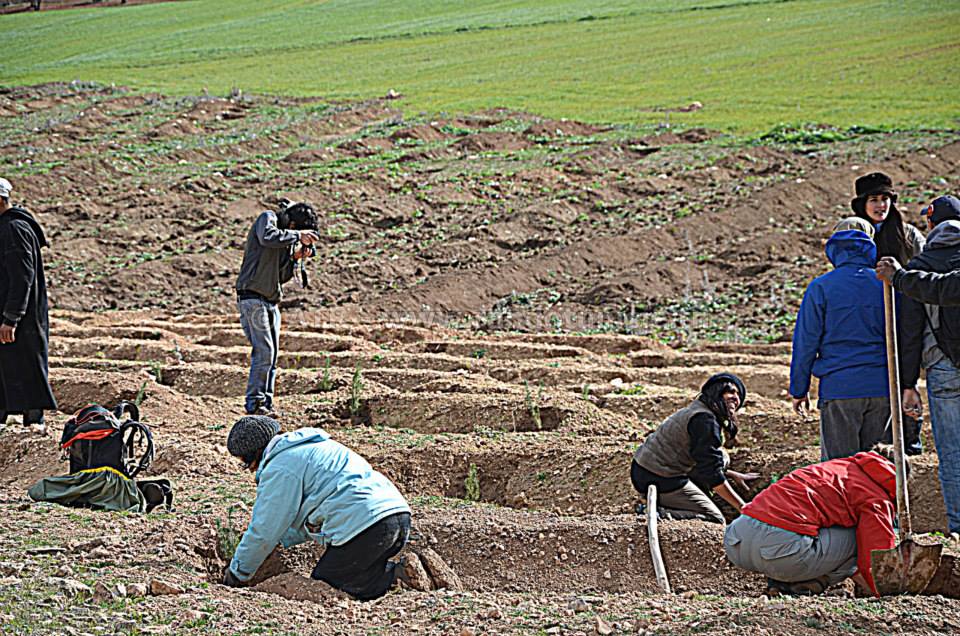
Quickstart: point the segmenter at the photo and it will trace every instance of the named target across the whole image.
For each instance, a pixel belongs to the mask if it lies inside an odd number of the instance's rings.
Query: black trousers
[[[44,423],[43,411],[38,409],[39,410],[28,410],[22,412],[24,424],[40,424]],[[14,412],[0,411],[0,424],[5,424],[9,414],[17,414]]]
[[[311,576],[349,594],[359,600],[372,600],[383,596],[395,582],[397,575],[395,563],[387,561],[399,552],[408,541],[410,530],[410,513],[404,512],[385,517],[341,546],[328,546],[313,570]]]

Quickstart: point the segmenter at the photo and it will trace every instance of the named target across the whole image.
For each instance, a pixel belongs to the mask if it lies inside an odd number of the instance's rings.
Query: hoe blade
[[[887,550],[874,550],[871,555],[871,569],[876,586],[881,596],[896,595],[905,593],[918,594],[922,593],[933,578],[939,568],[943,546],[939,543],[931,545],[923,545],[916,543],[911,539],[906,539],[893,549]]]

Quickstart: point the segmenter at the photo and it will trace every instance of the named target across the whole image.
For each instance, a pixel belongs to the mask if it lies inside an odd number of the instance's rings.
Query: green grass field
[[[778,123],[818,122],[840,126],[921,127],[956,128],[960,122],[960,85],[955,74],[960,62],[960,2],[821,0],[651,0],[646,2],[553,0],[394,1],[352,0],[314,1],[190,0],[149,5],[18,14],[0,18],[4,53],[0,62],[0,84],[9,85],[77,79],[121,84],[175,94],[197,93],[203,89],[222,94],[233,88],[256,92],[352,99],[379,96],[394,88],[405,96],[400,104],[411,113],[462,112],[500,106],[589,121],[644,124],[664,121],[663,110],[702,101],[703,111],[670,114],[671,122],[742,132],[763,132]]]

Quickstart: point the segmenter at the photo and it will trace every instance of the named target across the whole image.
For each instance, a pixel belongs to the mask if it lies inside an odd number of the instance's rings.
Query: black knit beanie
[[[280,430],[280,426],[278,422],[266,416],[253,415],[240,418],[232,427],[227,438],[227,448],[230,454],[242,459],[247,465],[261,458],[263,452],[271,440]]]

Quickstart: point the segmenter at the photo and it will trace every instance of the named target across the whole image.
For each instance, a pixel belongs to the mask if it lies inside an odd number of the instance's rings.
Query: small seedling
[[[147,382],[148,381],[144,380],[139,389],[134,399],[133,403],[138,407],[140,406],[145,397],[146,391]]]
[[[158,361],[150,361],[150,374],[154,376],[156,383],[162,383],[162,363]]]
[[[465,479],[465,498],[466,500],[475,502],[480,500],[480,488],[478,474],[478,469],[476,464],[471,463],[469,467],[467,475]]]
[[[358,416],[361,408],[363,386],[361,369],[358,364],[355,368],[352,378],[351,385],[351,395],[349,403],[349,408],[351,416]]]
[[[234,527],[232,520],[232,509],[228,514],[226,524],[222,524],[219,519],[215,520],[217,543],[217,550],[220,557],[225,561],[231,561],[242,537],[242,533],[238,529]]]
[[[542,398],[543,386],[542,380],[539,384],[537,395],[534,397],[531,392],[528,381],[524,381],[525,387],[525,405],[537,430],[542,430],[542,423],[540,411],[540,402]]]
[[[588,383],[583,383],[581,391],[581,399],[585,401],[589,401],[591,394],[591,385]]]
[[[319,384],[319,391],[326,392],[333,390],[333,384],[330,372],[330,356],[325,356],[324,365],[321,378]]]

